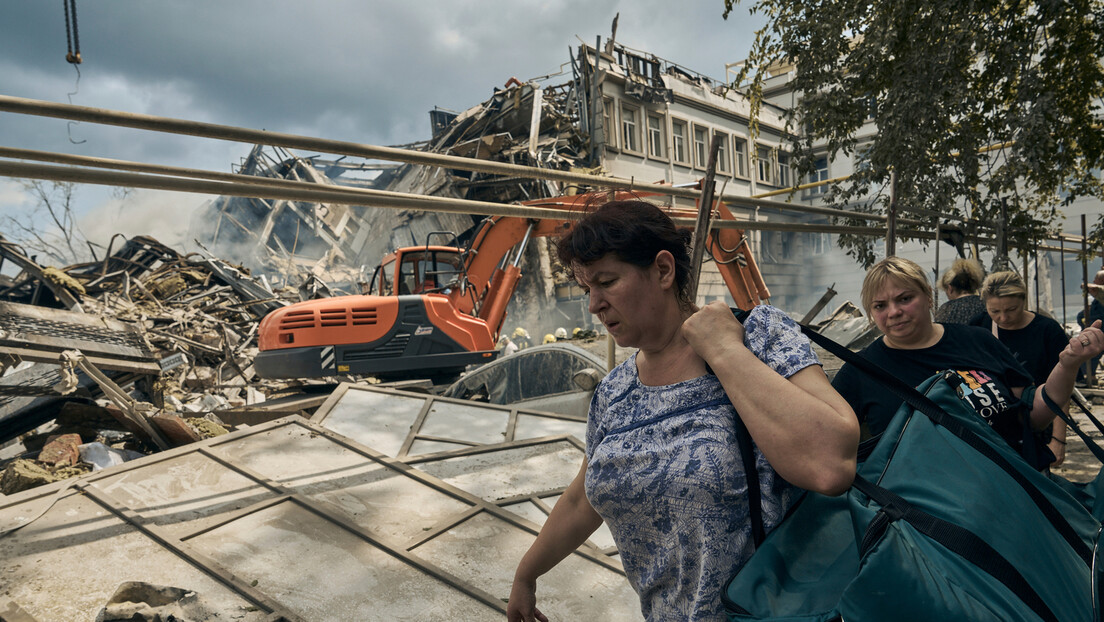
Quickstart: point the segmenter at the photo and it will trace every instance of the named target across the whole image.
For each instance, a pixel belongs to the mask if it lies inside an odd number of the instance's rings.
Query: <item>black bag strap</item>
[[[1093,415],[1091,408],[1080,391],[1074,388],[1071,397],[1071,401],[1077,404],[1082,411],[1083,414],[1093,423],[1097,430],[1104,434],[1104,424]]]
[[[1074,529],[1048,498],[994,448],[961,423],[953,419],[939,406],[925,395],[842,345],[802,324],[801,329],[810,339],[834,355],[879,381],[911,407],[920,412],[993,462],[1018,484],[1032,500],[1043,515],[1083,561],[1091,568],[1093,563],[1093,551],[1078,535]]]
[[[1050,397],[1045,390],[1045,386],[1040,386],[1038,389],[1045,403],[1052,412],[1066,423],[1082,440],[1093,455],[1104,464],[1104,450],[1084,432],[1072,417],[1068,414],[1055,402]],[[1079,403],[1078,406],[1084,409],[1083,405]],[[1089,414],[1091,418],[1091,410]]]
[[[755,453],[751,436],[740,416],[737,412],[735,418],[735,433],[740,453],[746,481],[749,510],[749,518],[751,523],[754,548],[758,548],[765,538],[765,529],[762,516],[762,497]],[[731,311],[739,322],[743,324],[750,312],[732,307]],[[712,370],[707,363],[706,368],[708,373],[713,374]]]
[[[754,546],[758,548],[765,538],[765,530],[763,522],[761,493],[756,460],[751,436],[737,412],[736,421],[736,434],[741,454],[748,491],[749,512]]]
[[[852,486],[878,504],[890,521],[903,519],[920,532],[976,566],[1003,584],[1044,621],[1059,621],[1056,616],[1030,584],[1009,561],[976,534],[954,523],[928,514],[894,493],[857,475]]]

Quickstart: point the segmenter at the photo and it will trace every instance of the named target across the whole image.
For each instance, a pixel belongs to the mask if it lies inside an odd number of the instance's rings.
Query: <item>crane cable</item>
[[[77,23],[76,0],[62,0],[64,9],[68,50],[66,56],[66,60],[70,63],[76,65],[80,64],[82,60],[80,52],[78,27]]]
[[[72,105],[72,96],[79,92],[80,72],[79,66],[82,61],[80,52],[78,27],[77,23],[76,0],[62,0],[64,9],[67,41],[67,48],[66,61],[73,65],[77,75],[74,92],[68,93],[69,101]],[[69,141],[73,144],[81,144],[87,142],[86,140],[75,140],[72,135],[72,128],[78,122],[70,121],[67,125],[67,133]]]

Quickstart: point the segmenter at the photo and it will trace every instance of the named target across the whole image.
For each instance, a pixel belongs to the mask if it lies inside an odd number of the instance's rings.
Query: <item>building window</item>
[[[735,168],[734,172],[736,176],[748,178],[747,153],[747,141],[740,138],[734,138],[734,147],[733,147],[735,163]]]
[[[637,108],[626,105],[622,105],[621,109],[622,133],[622,146],[626,151],[641,152],[640,131],[640,114]]]
[[[778,152],[776,156],[778,168],[778,185],[782,187],[791,187],[793,183],[790,164],[790,155],[786,153]]]
[[[797,256],[798,233],[794,232],[780,232],[781,240],[781,254],[783,260],[788,260],[795,259]]]
[[[686,122],[677,120],[672,120],[672,146],[674,161],[682,163],[689,164],[689,156],[687,148],[687,126]]]
[[[717,160],[716,169],[718,173],[729,174],[730,169],[729,136],[719,133],[715,134],[718,139],[719,145],[717,156]]]
[[[605,142],[607,146],[617,148],[617,136],[616,127],[614,123],[614,103],[612,99],[603,99],[603,127],[606,133]]]
[[[831,248],[831,234],[825,233],[806,233],[807,252],[814,256],[820,256],[829,252]]]
[[[708,150],[708,129],[696,126],[693,129],[693,145],[695,157],[695,166],[701,168],[705,168],[707,164]]]
[[[772,150],[768,147],[759,145],[756,149],[757,180],[762,183],[774,185]]]
[[[828,181],[828,157],[819,157],[814,162],[814,170],[809,174],[808,183],[815,183]],[[809,197],[822,195],[826,193],[828,189],[828,184],[823,184],[806,189],[806,196]]]
[[[663,117],[655,115],[649,115],[647,120],[648,132],[648,152],[651,157],[658,158],[666,158],[666,137],[664,129],[664,121]]]

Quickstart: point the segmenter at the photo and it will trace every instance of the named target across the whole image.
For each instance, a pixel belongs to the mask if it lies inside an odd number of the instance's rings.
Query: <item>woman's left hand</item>
[[[743,344],[745,331],[743,326],[737,321],[730,308],[722,302],[714,301],[701,308],[694,308],[695,312],[682,323],[682,335],[702,358],[708,360],[713,348],[724,348],[734,344]]]

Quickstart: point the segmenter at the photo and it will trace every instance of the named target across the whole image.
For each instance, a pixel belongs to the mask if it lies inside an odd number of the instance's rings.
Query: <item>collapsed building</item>
[[[716,177],[719,189],[745,196],[794,184],[787,154],[780,151],[785,125],[781,110],[768,105],[762,112],[758,134],[750,144],[749,105],[745,97],[724,84],[670,62],[610,41],[603,49],[582,44],[571,57],[571,70],[560,83],[510,80],[485,101],[460,113],[437,109],[430,112],[432,136],[423,143],[405,146],[433,153],[637,180],[641,190],[656,182],[686,186],[697,185],[705,173],[710,140],[720,139]],[[239,261],[273,278],[291,268],[312,272],[340,291],[354,294],[385,254],[397,248],[427,244],[439,232],[452,232],[458,245],[466,244],[482,217],[461,214],[222,197],[210,203],[197,235],[217,254]],[[512,177],[416,164],[393,165],[347,158],[335,160],[256,145],[237,169],[239,173],[416,194],[505,203],[581,193],[594,189],[539,179]],[[508,312],[507,326],[526,326],[532,334],[551,333],[557,327],[592,326],[580,291],[558,273],[546,240],[528,246],[521,268],[524,275]],[[749,241],[779,302],[791,311],[810,307],[828,284],[813,283],[793,270],[806,245],[825,244],[817,235],[771,232]],[[727,298],[727,290],[715,269],[705,266],[698,296],[702,302]],[[734,207],[738,218],[750,221],[769,217],[757,210]],[[687,199],[669,198],[676,206],[687,207]],[[793,214],[768,218],[800,219]]]
[[[423,618],[485,619],[502,613],[513,564],[527,548],[581,461],[585,418],[462,401],[351,382],[261,381],[251,368],[260,318],[287,303],[361,290],[377,261],[396,247],[426,244],[444,231],[466,244],[481,216],[309,202],[222,197],[210,204],[201,236],[210,252],[187,255],[143,237],[131,239],[100,261],[60,269],[41,266],[0,240],[0,258],[20,266],[20,275],[0,280],[0,440],[21,439],[0,451],[8,487],[0,497],[0,556],[11,563],[0,578],[0,615],[14,619],[71,620],[95,610],[125,620],[138,609],[179,616],[203,609],[246,620],[398,619],[409,616],[412,600]],[[720,137],[720,187],[744,196],[790,188],[795,181],[782,145],[782,111],[769,108],[760,135],[747,129],[748,103],[721,83],[614,43],[578,49],[569,81],[555,87],[511,80],[487,101],[462,113],[432,111],[432,138],[416,147],[427,152],[641,180],[641,189],[658,180],[675,185],[695,184],[706,169],[706,146]],[[257,145],[237,170],[245,175],[503,203],[579,193],[591,187],[413,164],[395,165],[327,158]],[[609,534],[600,532],[547,582],[546,611],[562,619],[640,619]],[[588,323],[581,293],[556,272],[545,243],[533,243],[523,258],[524,280],[511,307],[509,325],[528,324],[537,337],[555,326]],[[808,307],[822,289],[795,263],[825,242],[818,234],[775,231],[757,236],[752,246],[781,306],[792,313]],[[875,338],[857,309],[841,307],[832,316],[836,338],[855,347]],[[726,297],[725,285],[707,265],[699,301]],[[742,217],[755,220],[759,210],[742,207]]]

